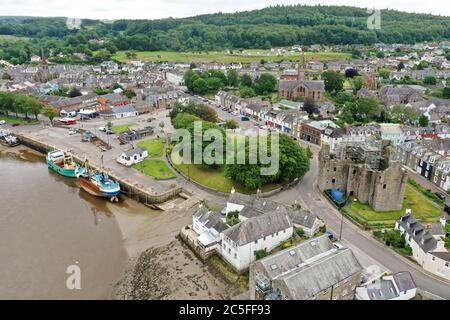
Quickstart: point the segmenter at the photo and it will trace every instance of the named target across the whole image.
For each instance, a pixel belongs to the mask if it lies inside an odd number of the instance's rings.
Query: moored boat
[[[112,201],[118,201],[117,197],[120,192],[120,187],[119,183],[110,178],[106,173],[102,171],[98,171],[90,172],[88,169],[80,167],[77,171],[76,174],[79,180],[80,187],[84,190],[92,195],[99,197],[103,197],[108,198]]]
[[[2,130],[0,133],[0,144],[1,144],[8,147],[12,147],[16,146],[20,144],[20,141],[17,136],[14,135],[11,131],[7,130]]]
[[[77,164],[73,159],[73,157],[60,150],[56,150],[48,153],[46,159],[48,167],[62,175],[67,177],[71,177],[75,178],[76,177],[77,168],[81,168]],[[80,170],[77,171],[80,172]]]

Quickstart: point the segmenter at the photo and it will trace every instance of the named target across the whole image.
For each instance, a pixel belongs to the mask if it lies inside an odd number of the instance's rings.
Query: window
[[[333,171],[336,172],[337,168],[335,167],[334,166]]]
[[[434,256],[432,256],[432,261],[435,262],[436,261],[436,257]]]
[[[450,262],[446,262],[445,265],[445,267],[450,268]]]
[[[387,185],[385,184],[383,184],[383,189],[386,189]]]
[[[257,244],[258,242],[258,240],[255,240],[254,243]]]
[[[234,256],[235,259],[237,259],[237,253],[235,253]]]
[[[332,180],[333,185],[336,181],[336,179],[334,177]]]

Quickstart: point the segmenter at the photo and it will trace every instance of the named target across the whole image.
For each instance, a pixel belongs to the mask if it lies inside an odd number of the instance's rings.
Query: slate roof
[[[421,248],[425,252],[429,252],[435,249],[437,245],[437,242],[428,230],[425,229],[422,224],[418,222],[414,219],[410,213],[406,213],[406,214],[400,217],[397,221],[400,227],[401,225],[405,231]]]
[[[130,157],[135,155],[136,154],[142,154],[145,150],[141,148],[132,148],[134,149],[130,149],[124,152],[126,156]]]
[[[450,252],[434,252],[431,254],[445,261],[449,261],[450,263]]]
[[[326,235],[309,240],[292,247],[269,256],[258,261],[255,263],[262,266],[265,272],[274,283],[283,282],[286,287],[289,291],[291,298],[297,300],[304,300],[311,299],[319,293],[344,280],[362,270],[362,267],[350,249],[346,248],[340,249],[336,249]]]
[[[230,239],[239,246],[242,246],[265,237],[287,229],[292,226],[292,225],[287,214],[280,214],[275,211],[258,216],[244,221],[224,231],[224,235]]]

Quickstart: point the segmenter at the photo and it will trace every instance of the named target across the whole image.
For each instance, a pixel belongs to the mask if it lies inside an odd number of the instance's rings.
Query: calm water
[[[62,177],[47,168],[44,158],[24,150],[15,156],[0,151],[0,299],[89,299],[108,298],[112,287],[122,275],[128,257],[123,246],[122,236],[111,210],[120,210],[120,206],[126,206],[125,202],[118,204],[110,204],[102,199],[94,198],[78,188],[76,180]],[[81,290],[68,290],[66,286],[66,268],[71,265],[79,265],[81,270]]]

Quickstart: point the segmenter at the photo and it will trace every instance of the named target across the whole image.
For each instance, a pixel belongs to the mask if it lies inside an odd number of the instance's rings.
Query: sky
[[[441,15],[450,16],[450,1],[446,0],[343,0],[75,0],[0,0],[0,15],[31,16],[61,16],[75,18],[108,19],[154,19],[172,17],[185,17],[201,14],[221,12],[232,12],[256,9],[278,4],[343,5],[383,9],[387,8],[410,12],[431,13]]]

